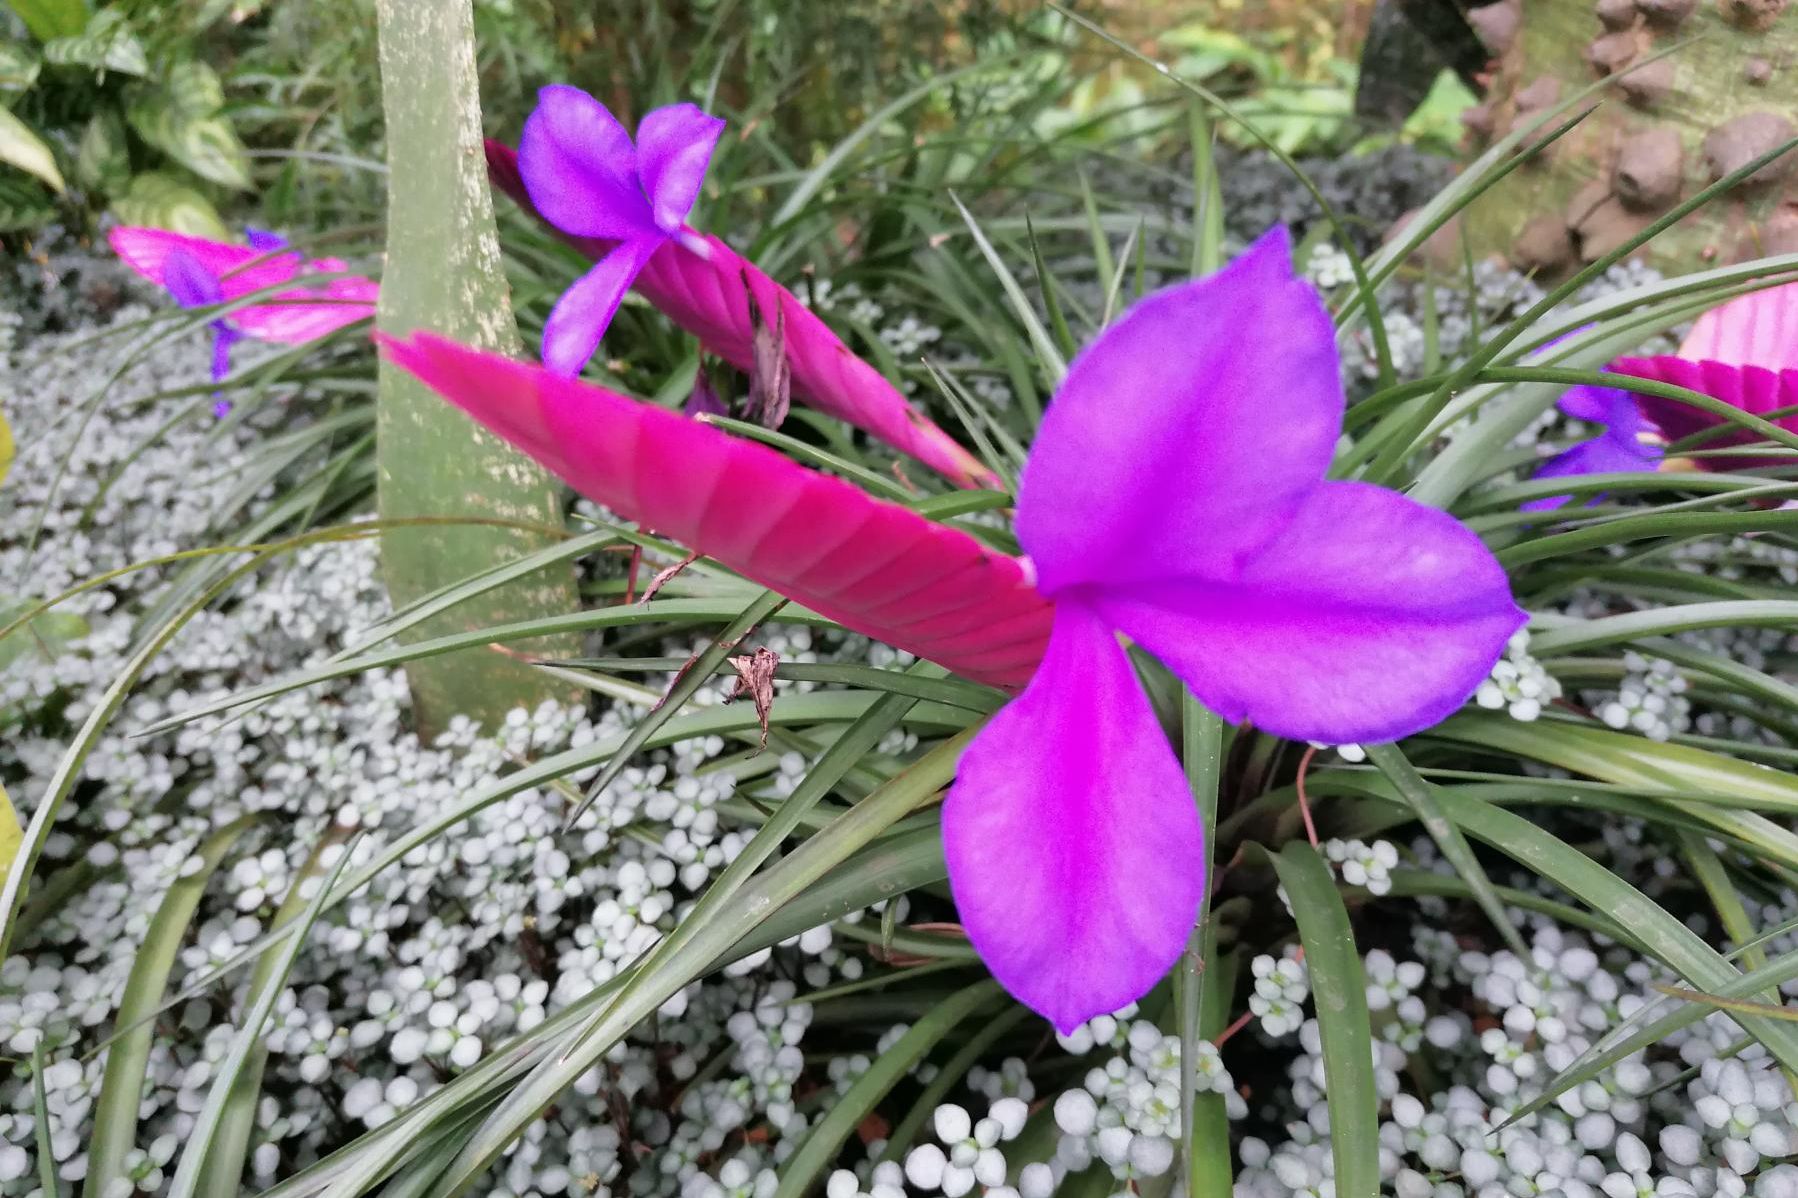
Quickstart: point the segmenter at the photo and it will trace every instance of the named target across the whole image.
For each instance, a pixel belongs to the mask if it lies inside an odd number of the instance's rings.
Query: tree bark
[[[1476,202],[1464,222],[1475,250],[1504,252],[1518,267],[1554,274],[1597,259],[1712,182],[1798,133],[1798,8],[1776,0],[1508,0],[1474,11],[1485,15],[1494,74],[1486,102],[1469,115],[1476,142],[1501,136],[1521,119],[1565,99],[1603,75],[1618,75],[1608,100],[1558,143]],[[1791,154],[1750,182],[1688,217],[1647,246],[1642,256],[1666,270],[1679,271],[1798,250],[1798,154]],[[1653,63],[1644,60],[1677,45],[1672,54]]]
[[[382,331],[395,336],[423,327],[483,348],[516,354],[520,345],[503,274],[484,158],[470,0],[378,0],[377,14],[389,175],[387,256],[377,322]],[[442,517],[516,521],[553,529],[563,528],[560,484],[401,370],[382,364],[377,392],[378,507],[383,518]],[[532,667],[485,648],[416,661],[406,667],[421,735],[434,735],[457,713],[494,727],[510,708],[572,695]],[[392,530],[383,537],[383,574],[395,607],[550,543],[554,534],[445,523]],[[572,568],[565,565],[482,594],[427,622],[415,635],[429,637],[576,610],[579,601]],[[533,651],[571,655],[577,644],[532,644]]]

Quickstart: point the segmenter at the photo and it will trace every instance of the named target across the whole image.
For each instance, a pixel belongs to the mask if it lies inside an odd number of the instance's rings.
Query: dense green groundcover
[[[0,493],[0,775],[26,822],[31,886],[13,886],[0,979],[0,1195],[796,1195],[1221,1193],[1322,1198],[1794,1194],[1797,1037],[1781,995],[1798,982],[1798,717],[1792,468],[1582,479],[1595,505],[1527,516],[1517,505],[1570,486],[1523,481],[1543,454],[1578,437],[1553,402],[1617,353],[1653,346],[1725,296],[1798,277],[1798,257],[1666,280],[1613,256],[1555,291],[1482,263],[1436,275],[1407,257],[1433,227],[1515,160],[1503,145],[1451,181],[1401,241],[1370,254],[1366,210],[1308,222],[1302,258],[1339,317],[1352,400],[1336,467],[1454,511],[1493,545],[1533,621],[1462,714],[1396,748],[1313,747],[1219,726],[1146,657],[1139,662],[1205,814],[1217,887],[1183,966],[1139,1007],[1059,1038],[995,987],[953,924],[934,812],[960,746],[1003,696],[833,628],[703,560],[638,604],[623,598],[684,552],[578,501],[547,548],[394,611],[378,578],[372,355],[359,328],[309,348],[242,354],[215,422],[199,314],[170,312],[93,254],[63,243],[10,269],[0,398],[20,448]],[[693,11],[693,57],[619,75],[645,101],[699,95],[734,122],[705,199],[707,223],[804,296],[853,345],[1010,477],[1066,357],[1144,289],[1211,268],[1304,194],[1262,190],[1272,158],[1214,169],[1215,96],[1171,88],[1121,123],[1067,121],[1067,53],[995,25],[978,69],[876,81],[886,99],[776,120],[803,32]],[[543,621],[416,641],[408,633],[527,569],[573,562],[583,603],[551,623],[581,640],[579,657],[542,662],[564,700],[422,743],[413,731],[405,663],[450,647],[518,654]],[[365,79],[320,105],[324,162],[283,172],[270,201],[277,222],[375,270],[380,197]],[[799,407],[779,433],[740,429],[1007,547],[1007,497],[949,492]],[[592,376],[654,404],[685,401],[701,364],[688,338],[632,301]],[[506,267],[527,345],[580,262],[502,205]],[[496,35],[482,15],[487,80],[538,81],[570,45]],[[1418,164],[1403,154],[1332,165],[1325,201],[1410,186]],[[780,655],[765,752],[752,704],[725,703],[744,644]],[[707,89],[712,37],[736,28],[755,43],[729,88]],[[501,93],[493,132],[514,134],[518,95]]]

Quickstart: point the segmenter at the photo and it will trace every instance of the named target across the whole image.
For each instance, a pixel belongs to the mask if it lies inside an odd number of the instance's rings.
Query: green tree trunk
[[[1469,115],[1476,141],[1499,136],[1522,120],[1606,75],[1620,75],[1606,103],[1544,155],[1542,161],[1518,171],[1471,207],[1466,224],[1476,250],[1504,252],[1521,268],[1554,273],[1594,260],[1640,231],[1672,206],[1798,133],[1798,8],[1776,0],[1507,0],[1472,11],[1472,22],[1493,55],[1493,82],[1485,103]],[[1647,248],[1646,257],[1665,270],[1678,271],[1798,250],[1798,152],[1764,170],[1761,177],[1671,228]],[[1690,41],[1668,57],[1643,65],[1654,53]]]
[[[471,345],[510,353],[518,350],[484,163],[470,0],[380,0],[376,5],[389,171],[388,239],[377,325],[389,335],[428,328]],[[378,387],[378,497],[383,518],[449,517],[515,521],[561,529],[560,484],[403,372],[383,364]],[[570,694],[534,668],[484,648],[423,660],[406,667],[421,733],[432,736],[458,713],[493,727],[508,709]],[[395,607],[545,545],[551,537],[500,528],[447,524],[394,530],[383,538],[383,573]],[[484,593],[433,619],[417,635],[429,637],[574,610],[579,602],[570,566]],[[575,644],[531,645],[533,651],[568,654]]]

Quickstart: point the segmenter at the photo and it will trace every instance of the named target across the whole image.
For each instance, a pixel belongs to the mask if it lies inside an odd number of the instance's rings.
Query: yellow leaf
[[[15,812],[6,794],[4,787],[0,785],[0,884],[4,883],[7,874],[22,844],[23,834]]]
[[[11,463],[14,456],[14,444],[10,430],[3,411],[0,411],[0,482],[4,481]]]

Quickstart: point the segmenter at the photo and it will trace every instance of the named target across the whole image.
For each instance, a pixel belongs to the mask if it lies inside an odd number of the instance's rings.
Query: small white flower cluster
[[[81,794],[54,824],[39,871],[90,876],[18,936],[0,971],[0,1045],[15,1058],[42,1046],[53,1168],[66,1187],[86,1174],[88,1132],[107,1057],[90,1051],[109,1030],[138,949],[170,886],[216,865],[169,983],[200,990],[157,1021],[140,1112],[140,1144],[124,1162],[132,1193],[158,1195],[230,1048],[245,975],[212,975],[264,934],[284,901],[314,893],[356,829],[351,871],[524,764],[624,735],[637,713],[546,704],[486,730],[459,719],[433,744],[411,735],[405,678],[377,670],[276,698],[236,715],[141,739],[135,731],[173,713],[324,660],[390,615],[371,539],[307,547],[193,618],[149,667],[87,760]],[[776,803],[806,770],[800,754],[747,756],[739,743],[709,735],[640,756],[565,833],[568,796],[552,788],[520,788],[413,850],[321,917],[271,1016],[250,1171],[257,1189],[395,1116],[501,1045],[584,997],[655,943],[754,830],[724,813],[740,793]],[[810,1128],[795,1091],[811,1010],[784,973],[819,988],[860,976],[864,962],[821,927],[673,998],[538,1121],[495,1168],[493,1192],[523,1198],[605,1197],[628,1174],[632,1193],[768,1194],[778,1165]],[[41,340],[0,378],[21,453],[6,481],[7,503],[45,517],[35,548],[28,520],[0,524],[0,577],[28,579],[32,599],[150,557],[220,540],[216,526],[254,518],[275,491],[242,492],[265,435],[310,420],[305,392],[285,392],[216,424],[203,397],[153,398],[205,374],[199,342],[153,349],[81,436],[66,417],[100,391],[112,362],[66,348],[86,330]],[[0,745],[0,776],[27,816],[58,768],[72,731],[118,674],[134,642],[138,614],[178,577],[176,570],[137,570],[63,605],[65,632],[0,671],[0,708],[12,722]],[[0,1079],[0,1196],[24,1196],[37,1184],[35,1085],[18,1069]],[[788,661],[820,661],[811,631],[773,626],[756,637]],[[731,1047],[722,1075],[699,1077],[721,1043]],[[721,703],[726,685],[708,682],[696,703]],[[837,652],[866,661],[867,643],[849,638]],[[916,742],[898,731],[882,747],[900,753]],[[591,766],[566,775],[576,789],[594,777]]]
[[[1475,700],[1481,707],[1491,710],[1506,710],[1513,718],[1523,722],[1532,722],[1540,716],[1544,707],[1562,696],[1562,686],[1528,651],[1530,636],[1527,629],[1521,629],[1508,641],[1505,656],[1494,664],[1490,677],[1476,691]]]
[[[1060,1041],[1081,1055],[1105,1047],[1115,1052],[1086,1074],[1083,1088],[1061,1093],[1053,1105],[1054,1120],[1062,1135],[1047,1171],[1034,1175],[1038,1181],[1059,1185],[1062,1178],[1099,1163],[1126,1189],[1134,1190],[1138,1181],[1163,1175],[1173,1166],[1180,1125],[1181,1040],[1146,1021],[1125,1022],[1136,1012],[1134,1007],[1090,1021]],[[1199,1090],[1222,1095],[1233,1118],[1247,1111],[1214,1045],[1201,1041],[1194,1047]],[[1035,1198],[1021,1183],[1025,1198]]]
[[[1630,651],[1623,658],[1627,674],[1616,693],[1609,697],[1600,696],[1590,704],[1600,719],[1612,729],[1637,731],[1653,741],[1668,741],[1674,734],[1688,731],[1692,728],[1691,703],[1685,696],[1687,682],[1672,663]]]
[[[1354,281],[1352,262],[1348,254],[1329,242],[1321,242],[1314,247],[1304,267],[1303,275],[1320,290],[1327,291],[1350,284]]]
[[[1323,856],[1344,883],[1364,888],[1370,893],[1377,896],[1388,894],[1391,889],[1390,872],[1400,864],[1397,847],[1386,840],[1376,840],[1370,844],[1359,840],[1328,839],[1320,845]]]
[[[941,1105],[933,1112],[932,1125],[940,1145],[927,1143],[910,1150],[904,1164],[904,1176],[921,1190],[941,1193],[947,1198],[962,1198],[977,1186],[994,1198],[1017,1198],[1018,1192],[1006,1187],[1007,1163],[1000,1145],[1016,1139],[1022,1131],[1029,1111],[1025,1103],[1018,1098],[1001,1098],[992,1103],[986,1116],[976,1122],[964,1107],[954,1104]],[[1023,1198],[1039,1198],[1033,1192]]]
[[[1369,1005],[1383,1038],[1376,1046],[1376,1084],[1386,1112],[1380,1131],[1380,1165],[1385,1185],[1402,1198],[1529,1198],[1557,1193],[1572,1198],[1717,1198],[1798,1193],[1798,1169],[1777,1163],[1797,1151],[1798,1104],[1772,1059],[1758,1046],[1738,1055],[1741,1031],[1722,1011],[1668,1038],[1654,1058],[1639,1052],[1554,1100],[1541,1112],[1512,1121],[1510,1116],[1541,1093],[1543,1083],[1589,1048],[1596,1037],[1652,1000],[1642,993],[1653,976],[1647,965],[1616,946],[1599,951],[1583,938],[1534,918],[1532,957],[1465,951],[1448,932],[1422,926],[1413,931],[1421,962],[1400,962],[1377,950],[1365,956]],[[1293,1063],[1293,1090],[1268,1113],[1287,1112],[1286,1140],[1274,1144],[1252,1136],[1241,1141],[1237,1198],[1326,1198],[1333,1184],[1319,1037],[1313,1020],[1299,1034],[1304,1054]],[[1429,974],[1436,988],[1466,986],[1486,1027],[1476,1035],[1468,1012],[1451,1006],[1431,1015],[1419,991]],[[1405,1091],[1406,1063],[1418,1051],[1449,1086],[1426,1099]],[[1697,1078],[1682,1079],[1683,1066],[1695,1067]]]
[[[1277,1039],[1297,1031],[1304,1021],[1302,1006],[1310,994],[1308,972],[1296,947],[1288,946],[1280,960],[1265,954],[1256,956],[1250,964],[1254,981],[1248,1004],[1262,1031],[1271,1038]]]

